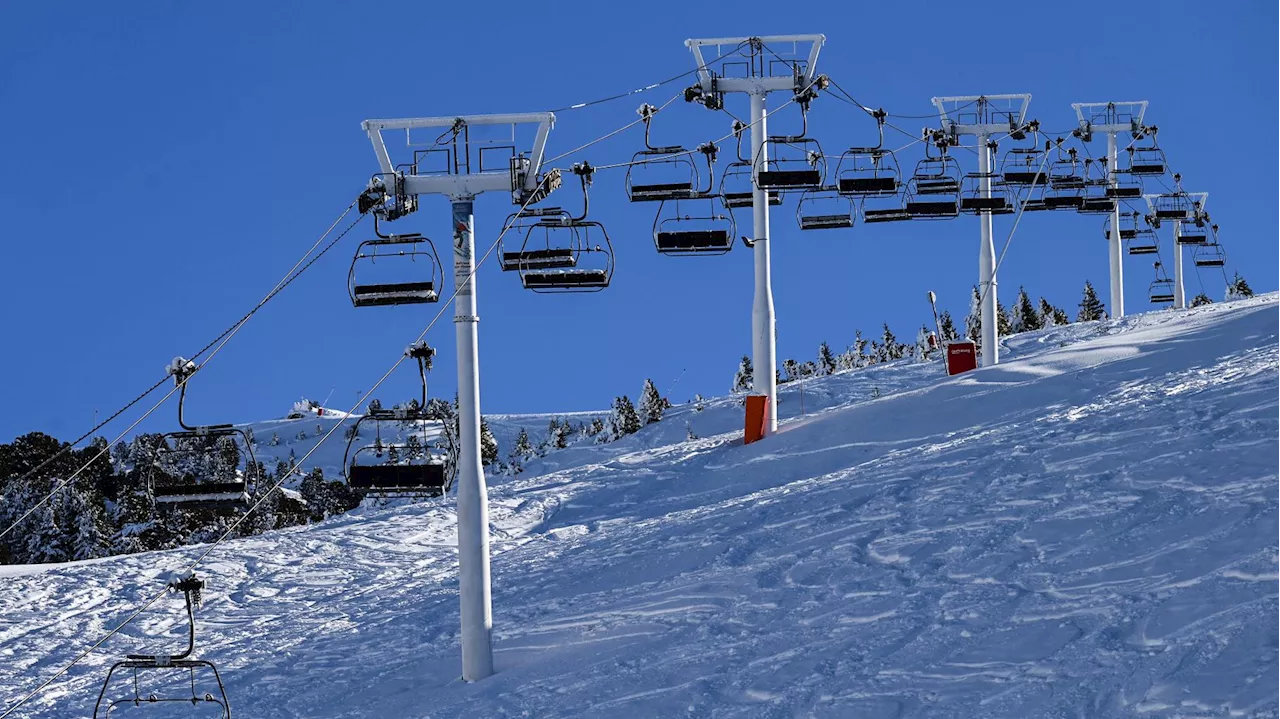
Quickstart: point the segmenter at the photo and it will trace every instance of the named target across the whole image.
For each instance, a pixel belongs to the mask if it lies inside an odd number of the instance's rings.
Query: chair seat
[[[605,270],[591,269],[544,272],[524,272],[521,276],[524,287],[528,289],[539,289],[604,287],[608,285],[608,275]]]
[[[433,282],[410,282],[406,283],[355,285],[352,290],[355,306],[372,306],[429,303],[438,301],[438,295],[434,289]]]
[[[661,231],[657,233],[656,240],[657,247],[660,252],[670,251],[676,252],[721,251],[732,249],[732,238],[727,230],[688,230],[684,231]]]

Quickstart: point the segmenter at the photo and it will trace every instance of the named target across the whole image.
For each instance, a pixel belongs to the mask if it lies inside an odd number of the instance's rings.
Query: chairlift
[[[989,186],[994,184],[998,175],[994,174],[970,173],[964,179],[964,188],[960,200],[960,211],[971,214],[1008,214],[1014,212],[1014,207],[1010,202],[1005,192],[1001,188],[990,187],[988,192],[983,189],[983,179],[987,180]]]
[[[432,303],[439,301],[439,289],[443,279],[441,262],[432,241],[417,233],[383,235],[378,229],[378,218],[375,214],[375,232],[379,237],[360,243],[348,273],[348,292],[354,307],[387,306]],[[412,279],[405,279],[402,273],[407,260],[413,269]],[[395,270],[384,276],[383,269],[389,266]]]
[[[880,197],[896,195],[899,191],[901,174],[895,155],[892,151],[862,148],[851,148],[842,154],[837,164],[836,174],[838,191],[843,194],[865,197]]]
[[[435,351],[423,342],[418,342],[408,348],[404,354],[417,361],[422,389],[421,400],[417,407],[411,405],[388,409],[371,409],[357,420],[350,431],[343,462],[348,486],[363,496],[386,497],[439,497],[450,489],[457,470],[455,445],[451,427],[445,426],[434,441],[425,438],[429,419],[427,415],[427,378]],[[423,437],[420,450],[414,453],[407,446],[383,444],[382,437],[383,426],[401,426],[405,424],[417,424],[413,431]],[[361,443],[360,426],[370,422],[375,430],[373,443]],[[397,448],[397,457],[393,462],[390,450],[393,445]]]
[[[949,219],[959,215],[962,171],[958,162],[947,154],[947,146],[945,140],[937,142],[939,153],[936,157],[929,154],[926,144],[926,157],[917,163],[907,187],[905,209],[913,219]]]
[[[1150,136],[1151,144],[1147,146],[1132,146],[1126,149],[1129,155],[1129,163],[1128,172],[1132,175],[1141,177],[1165,175],[1167,168],[1167,160],[1163,150],[1159,148],[1156,142],[1156,128],[1144,128],[1147,132],[1139,135],[1138,139],[1144,136]]]
[[[1064,154],[1060,139],[1058,145],[1058,157],[1050,163],[1048,177],[1048,187],[1044,200],[1047,208],[1057,210],[1079,210],[1084,205],[1086,181],[1083,172],[1083,163],[1079,158],[1076,148],[1068,148]]]
[[[108,718],[117,707],[168,706],[185,705],[205,716],[211,715],[231,719],[230,703],[218,669],[211,661],[193,658],[195,647],[194,607],[200,605],[205,582],[192,575],[169,583],[167,587],[170,594],[181,592],[184,596],[188,621],[188,641],[185,650],[177,654],[127,654],[125,660],[114,663],[107,673],[94,708],[93,719]],[[171,690],[175,687],[190,687],[189,696],[185,690],[181,696],[169,696],[167,691],[157,688],[154,692],[143,693],[142,676],[161,676],[180,678],[180,682],[169,681],[158,686]],[[118,671],[129,676],[128,689],[123,696],[108,699],[108,692]]]
[[[1226,258],[1225,252],[1217,240],[1215,235],[1214,241],[1206,243],[1195,248],[1193,255],[1193,260],[1196,267],[1224,267]]]
[[[1147,226],[1148,227],[1135,228],[1133,237],[1128,240],[1128,254],[1133,255],[1140,255],[1157,254],[1159,250],[1158,237],[1153,227]]]
[[[846,195],[842,194],[834,186],[817,190],[806,190],[801,194],[796,211],[798,225],[801,230],[837,229],[853,228],[856,208],[852,199]]]
[[[1047,157],[1051,146],[1047,141],[1044,148],[1039,147],[1038,142],[1029,147],[1015,147],[1006,151],[1001,160],[999,174],[1004,185],[1017,187],[1024,186],[1045,186],[1048,181],[1048,175],[1044,170],[1048,165]]]
[[[732,250],[736,229],[736,223],[732,213],[723,207],[723,202],[717,195],[691,200],[678,200],[660,205],[653,227],[655,246],[659,253],[672,256],[724,254]]]
[[[800,135],[786,135],[770,136],[767,141],[769,163],[759,168],[755,178],[760,188],[783,190],[804,190],[821,188],[826,179],[826,160],[817,139],[807,137],[807,109],[802,107],[803,126]]]
[[[1139,227],[1139,220],[1142,214],[1135,212],[1120,213],[1119,239],[1123,241],[1127,241],[1135,239],[1138,235]],[[1104,224],[1104,235],[1109,241],[1111,238],[1111,221],[1107,220]]]
[[[1189,221],[1193,219],[1199,208],[1198,202],[1194,200],[1185,192],[1180,190],[1173,192],[1160,194],[1150,197],[1152,208],[1156,217],[1163,220]]]
[[[724,206],[728,209],[735,209],[752,207],[754,203],[755,183],[751,158],[742,156],[743,131],[746,127],[741,122],[735,121],[733,130],[737,140],[736,160],[726,166],[721,176],[720,195]],[[767,191],[767,201],[770,206],[780,205],[784,198],[779,190],[771,189]]]
[[[1162,279],[1158,278],[1149,285],[1149,299],[1152,304],[1166,304],[1174,302],[1175,298],[1173,283],[1172,279],[1164,278]]]
[[[651,122],[658,109],[651,105],[645,104],[638,109],[645,127],[645,149],[634,154],[628,167],[625,180],[628,197],[632,202],[659,202],[690,197],[694,195],[699,183],[699,172],[690,151],[681,146],[653,146],[650,138]]]
[[[149,481],[157,509],[163,512],[178,510],[243,510],[250,504],[250,490],[256,490],[260,477],[251,439],[247,431],[229,424],[203,425],[186,424],[184,413],[186,388],[198,367],[193,361],[178,357],[166,368],[178,387],[178,423],[182,429],[162,434],[153,448],[150,464]]]
[[[910,199],[905,193],[901,195],[897,194],[888,196],[874,195],[863,196],[860,203],[863,224],[870,224],[905,221],[913,219],[907,208]]]
[[[1199,246],[1208,244],[1208,235],[1205,229],[1197,227],[1193,224],[1181,224],[1177,234],[1177,245]]]
[[[536,292],[584,292],[599,291],[609,285],[614,267],[614,252],[607,232],[601,223],[587,219],[589,208],[588,188],[595,169],[586,162],[574,165],[573,170],[580,178],[583,194],[583,211],[576,217],[562,210],[543,211],[530,218],[514,217],[514,222],[520,223],[523,230],[521,249],[514,252],[502,251],[501,266],[506,271],[519,271],[523,287]]]

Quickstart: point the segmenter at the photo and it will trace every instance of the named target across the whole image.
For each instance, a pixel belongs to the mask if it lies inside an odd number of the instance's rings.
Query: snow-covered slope
[[[200,617],[201,655],[220,665],[238,717],[654,716],[831,717],[1276,717],[1278,709],[1277,656],[1277,302],[1271,297],[1047,330],[1013,338],[1001,366],[946,380],[936,364],[898,363],[783,387],[781,433],[745,448],[739,441],[741,410],[733,399],[712,400],[702,412],[681,404],[661,423],[617,443],[566,449],[491,487],[496,676],[470,686],[458,680],[458,613],[451,501],[356,512],[325,523],[229,543],[213,552],[202,571],[211,584]],[[0,699],[7,705],[87,647],[197,550],[188,549],[31,570],[0,578]],[[21,716],[86,716],[109,661],[125,652],[181,642],[180,604],[173,600],[155,606],[22,710]],[[686,441],[686,422],[702,439]]]

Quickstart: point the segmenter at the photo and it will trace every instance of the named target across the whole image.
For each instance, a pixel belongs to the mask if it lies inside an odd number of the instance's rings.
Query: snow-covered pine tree
[[[751,357],[744,355],[741,360],[734,378],[731,392],[735,394],[749,392],[753,386],[753,369]]]
[[[818,375],[818,365],[813,361],[807,361],[800,365],[800,371],[801,377],[807,378]]]
[[[1088,280],[1084,286],[1082,299],[1079,305],[1079,311],[1077,315],[1077,321],[1092,321],[1104,319],[1107,317],[1104,304],[1099,300],[1093,287]]]
[[[486,466],[491,465],[498,461],[499,457],[499,447],[496,439],[492,433],[487,421],[482,414],[481,418],[480,437],[481,458],[482,464]]]
[[[1253,297],[1254,293],[1245,279],[1236,271],[1232,280],[1227,289],[1226,296],[1227,301],[1235,300]]]
[[[819,345],[817,361],[818,374],[823,375],[829,375],[835,372],[837,368],[837,362],[828,344],[824,341]]]
[[[513,465],[522,467],[524,462],[533,456],[535,451],[528,436],[526,429],[522,427],[519,432],[509,455],[509,463]]]
[[[380,436],[376,436],[373,448],[375,456],[380,458],[384,454],[385,448]],[[293,459],[292,449],[290,458]]]
[[[407,436],[404,455],[406,459],[412,462],[423,458],[424,454],[424,449],[421,441],[416,433],[412,433]]]
[[[612,430],[611,434],[614,440],[636,432],[642,427],[641,422],[634,406],[628,396],[624,395],[615,399],[611,420]]]
[[[852,347],[855,357],[855,368],[866,367],[870,362],[867,351],[868,344],[867,340],[863,337],[860,329],[855,331],[855,338]]]
[[[1193,298],[1190,303],[1190,307],[1196,307],[1204,305],[1212,304],[1211,298],[1203,292],[1201,292]]]
[[[1015,304],[1013,322],[1013,331],[1016,333],[1033,331],[1041,329],[1044,325],[1040,315],[1023,287],[1020,286]]]
[[[981,303],[981,296],[977,286],[975,285],[972,292],[971,301],[969,312],[965,319],[965,337],[976,344],[979,352],[981,352],[982,334],[982,323],[980,303]]]
[[[652,380],[647,378],[644,382],[639,405],[639,415],[643,424],[647,425],[661,420],[665,404],[662,397],[657,390]]]
[[[1010,336],[1014,334],[1013,327],[1013,319],[1011,314],[1002,302],[997,301],[997,323],[998,337]]]
[[[800,367],[798,362],[794,359],[788,358],[783,361],[781,367],[783,374],[781,382],[790,382],[799,378],[800,372]]]
[[[387,447],[387,457],[388,463],[394,465],[400,463],[401,454],[397,445],[392,444]]]
[[[883,361],[889,361],[899,359],[904,356],[904,347],[899,343],[886,322],[883,324],[882,347]]]
[[[1057,325],[1057,314],[1055,314],[1055,308],[1045,298],[1041,297],[1038,304],[1037,313],[1042,327],[1049,327]]]
[[[694,412],[702,412],[705,408],[705,401],[703,397],[699,394],[695,394],[694,401]]]
[[[958,339],[958,334],[955,327],[953,319],[948,311],[943,311],[939,317],[939,327],[941,334],[940,341],[945,342]]]
[[[605,429],[604,421],[599,417],[595,417],[587,427],[586,433],[590,437],[600,437]]]

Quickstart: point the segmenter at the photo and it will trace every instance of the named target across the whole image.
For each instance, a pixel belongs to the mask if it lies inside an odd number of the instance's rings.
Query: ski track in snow
[[[496,676],[476,684],[461,683],[453,500],[356,512],[324,523],[226,543],[205,561],[206,604],[198,613],[199,656],[219,663],[237,717],[664,716],[753,717],[1277,717],[1278,709],[1277,547],[1277,310],[1275,295],[1249,301],[1044,330],[1007,339],[1005,364],[945,380],[936,364],[897,363],[805,382],[805,417],[796,417],[799,387],[782,386],[783,431],[766,442],[740,446],[741,408],[730,398],[709,401],[702,413],[680,405],[662,422],[618,443],[564,449],[491,487]],[[17,568],[0,575],[0,699],[8,706],[118,623],[202,548],[194,547],[76,564]],[[179,599],[164,599],[19,712],[30,717],[88,716],[109,663],[126,652],[182,645],[185,624]],[[685,442],[686,420],[705,438]]]

